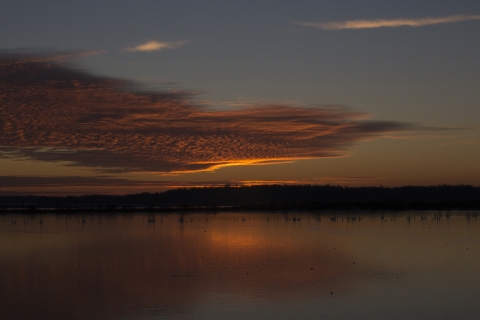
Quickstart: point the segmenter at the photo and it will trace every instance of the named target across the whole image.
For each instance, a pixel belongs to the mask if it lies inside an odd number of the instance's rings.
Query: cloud
[[[201,181],[151,181],[133,180],[100,176],[101,177],[81,176],[63,176],[59,177],[45,176],[2,176],[0,180],[0,195],[29,195],[33,194],[38,195],[56,195],[61,196],[70,195],[93,194],[97,193],[106,194],[128,194],[144,192],[162,192],[170,189],[202,187],[217,187],[227,185],[233,185],[237,186],[246,185],[254,185],[248,181],[246,182],[233,180]]]
[[[187,41],[165,42],[154,41],[150,41],[145,43],[131,48],[127,48],[128,52],[129,51],[135,52],[158,51],[166,49],[175,49],[187,44]]]
[[[388,179],[376,177],[331,177],[313,178],[297,180],[226,180],[204,181],[149,181],[122,179],[102,176],[98,177],[84,176],[63,176],[59,177],[43,176],[2,176],[0,180],[0,195],[56,195],[61,196],[70,195],[93,194],[97,193],[106,194],[128,194],[144,192],[161,192],[172,189],[183,188],[191,188],[214,187],[233,186],[284,185],[324,185],[328,184],[333,185],[359,185],[364,186],[385,183]]]
[[[5,55],[0,57],[0,157],[46,161],[68,161],[71,166],[80,166],[92,168],[102,172],[158,172],[165,173],[210,170],[229,165],[263,163],[300,159],[342,156],[351,145],[361,141],[394,133],[416,130],[415,126],[401,122],[369,120],[367,114],[338,107],[299,107],[286,104],[260,104],[233,110],[216,111],[191,101],[192,96],[183,92],[176,93],[135,91],[133,83],[113,78],[101,77],[73,68],[64,61],[48,59],[44,57]]]
[[[326,177],[295,180],[225,180],[203,181],[181,181],[177,180],[157,181],[133,180],[103,176],[92,177],[88,176],[2,176],[0,180],[0,196],[5,195],[45,195],[54,196],[101,194],[119,195],[146,192],[163,192],[171,189],[233,186],[234,187],[242,186],[275,185],[337,185],[360,186],[377,185],[388,182],[387,179],[379,177]]]
[[[480,145],[480,139],[475,139],[477,140],[464,140],[459,142],[460,144],[475,145]]]
[[[329,30],[356,29],[365,29],[387,27],[401,27],[405,26],[416,27],[448,23],[462,22],[472,20],[480,20],[480,15],[451,15],[453,16],[437,17],[433,18],[433,17],[414,19],[388,19],[366,20],[353,20],[334,22],[296,22],[296,24],[303,26]]]
[[[136,187],[140,188],[147,187],[160,187],[169,189],[183,187],[222,186],[226,184],[247,185],[241,181],[233,181],[227,180],[203,182],[169,181],[144,181],[105,177],[65,176],[58,177],[46,176],[2,176],[0,183],[0,189],[5,188],[30,188],[67,187]]]
[[[365,185],[365,182],[377,182],[387,179],[376,177],[329,177],[315,178],[296,180],[227,180],[205,181],[147,181],[105,177],[65,176],[58,177],[46,176],[2,176],[0,183],[0,189],[5,188],[30,188],[67,187],[136,187],[140,188],[149,187],[160,187],[169,189],[182,187],[186,188],[195,187],[217,187],[226,185],[235,186],[275,185],[303,185],[312,184],[319,185],[328,183],[338,185],[355,183]]]

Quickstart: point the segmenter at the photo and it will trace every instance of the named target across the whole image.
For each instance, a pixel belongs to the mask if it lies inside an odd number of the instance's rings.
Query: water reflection
[[[422,215],[405,214],[365,215],[361,220],[348,215],[325,215],[321,217],[305,214],[287,217],[283,214],[244,213],[201,214],[150,216],[141,214],[88,216],[83,215],[5,215],[0,217],[0,295],[3,302],[0,312],[5,319],[58,318],[103,319],[164,317],[217,318],[293,318],[328,316],[332,318],[357,318],[359,312],[369,318],[416,318],[433,317],[440,318],[469,316],[476,310],[474,299],[480,292],[476,285],[480,279],[476,271],[480,261],[479,235],[476,218],[468,218],[461,214],[438,218],[430,212],[424,220]],[[396,310],[396,316],[387,314],[391,308]]]

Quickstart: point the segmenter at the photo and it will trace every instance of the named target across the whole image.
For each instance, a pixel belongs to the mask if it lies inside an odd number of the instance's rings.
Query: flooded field
[[[478,317],[480,289],[480,234],[476,214],[461,212],[427,212],[358,214],[246,213],[202,213],[151,215],[144,214],[118,215],[32,215],[12,214],[0,216],[0,319],[279,319],[387,319],[472,319]]]

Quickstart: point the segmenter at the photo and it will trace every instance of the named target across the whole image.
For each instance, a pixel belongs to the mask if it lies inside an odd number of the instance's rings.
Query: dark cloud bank
[[[32,159],[46,161],[69,161],[72,165],[88,167],[107,172],[151,171],[159,172],[190,171],[209,169],[219,165],[242,162],[254,162],[337,156],[343,154],[347,147],[357,142],[392,132],[412,130],[412,125],[400,122],[367,120],[364,113],[351,111],[337,107],[309,107],[302,108],[286,105],[259,105],[232,111],[214,111],[192,103],[188,94],[142,92],[135,89],[132,83],[122,80],[97,76],[74,68],[63,60],[52,56],[3,54],[0,59],[0,156],[5,157]]]

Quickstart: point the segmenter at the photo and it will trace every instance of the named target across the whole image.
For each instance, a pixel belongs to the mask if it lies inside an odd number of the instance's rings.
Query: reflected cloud
[[[333,22],[296,22],[297,25],[322,29],[329,30],[356,29],[366,29],[386,27],[405,27],[403,26],[417,27],[441,24],[462,22],[472,20],[480,20],[480,15],[467,15],[459,14],[461,15],[456,15],[441,17],[431,17],[415,19],[387,19],[365,20],[353,20]]]
[[[96,169],[102,172],[159,172],[164,173],[212,170],[226,165],[264,163],[309,158],[334,157],[344,155],[349,146],[361,141],[397,132],[408,132],[418,128],[410,124],[391,121],[377,121],[368,119],[368,114],[334,106],[302,107],[286,104],[256,104],[238,109],[219,111],[193,102],[191,94],[183,92],[147,92],[135,89],[134,83],[120,79],[101,77],[73,67],[64,60],[32,55],[10,55],[0,56],[0,157],[49,161],[67,161],[73,166],[82,166]]]

